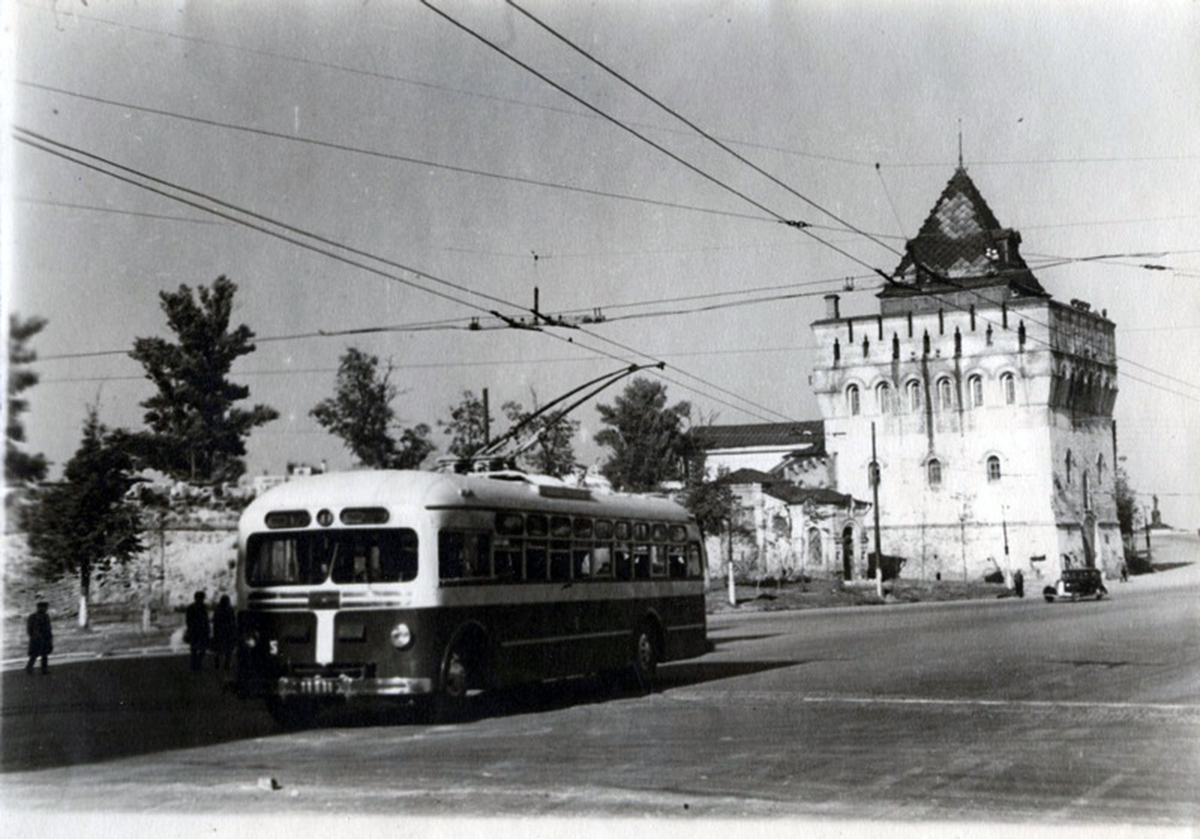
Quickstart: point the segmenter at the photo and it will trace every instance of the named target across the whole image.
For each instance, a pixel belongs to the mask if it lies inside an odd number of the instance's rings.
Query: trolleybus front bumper
[[[293,696],[308,697],[328,697],[332,698],[412,696],[430,694],[433,689],[432,680],[425,678],[354,678],[343,676],[310,675],[306,676],[282,676],[274,682],[272,693],[281,698]]]

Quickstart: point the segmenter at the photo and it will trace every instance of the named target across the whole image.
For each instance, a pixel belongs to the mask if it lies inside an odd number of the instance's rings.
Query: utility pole
[[[489,398],[488,390],[485,386],[482,390],[483,416],[483,423],[484,445],[485,447],[489,445],[491,441],[490,436],[490,421]]]
[[[873,421],[871,425],[872,457],[870,471],[873,495],[874,538],[875,550],[875,571],[877,595],[881,600],[883,596],[882,577],[882,556],[880,544],[879,500],[878,489],[880,481],[880,469],[877,461],[876,442],[876,427]]]
[[[1147,508],[1143,505],[1144,526],[1147,558],[1148,564],[1151,560],[1151,520]]]
[[[730,606],[737,606],[736,589],[736,585],[734,576],[732,519],[726,520],[727,540],[727,553],[726,558],[728,601]]]
[[[1003,542],[1005,561],[1005,568],[1007,576],[1006,581],[1011,589],[1012,586],[1012,573],[1011,562],[1009,552],[1009,545],[1007,533],[1006,514],[1006,507],[1002,504],[1002,518]]]

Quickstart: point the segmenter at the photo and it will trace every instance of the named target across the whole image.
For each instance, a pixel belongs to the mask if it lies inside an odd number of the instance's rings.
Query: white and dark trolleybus
[[[284,725],[306,724],[323,704],[365,697],[392,697],[419,704],[443,719],[461,715],[470,692],[528,682],[595,673],[629,673],[648,686],[659,662],[699,656],[707,650],[704,592],[705,558],[699,529],[688,511],[664,498],[602,493],[523,473],[456,474],[384,470],[325,474],[292,481],[266,492],[243,512],[239,530],[239,687],[243,695],[265,695],[273,716]]]

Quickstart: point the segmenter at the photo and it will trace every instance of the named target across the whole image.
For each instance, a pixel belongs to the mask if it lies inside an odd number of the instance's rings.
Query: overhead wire
[[[628,124],[589,102],[531,66],[497,44],[436,7],[428,0],[418,0],[422,4],[454,26],[505,57],[539,79],[600,116],[616,127],[630,134],[719,188],[732,194],[783,223],[795,227],[805,234],[848,259],[871,271],[883,274],[877,268],[851,253],[807,230],[807,223],[787,217],[773,210],[671,151]]]
[[[779,223],[778,218],[667,201],[518,176],[509,175],[359,147],[185,114],[87,94],[25,80],[17,80],[17,84],[60,95],[228,130],[242,132],[359,155],[514,183],[684,211],[752,221]],[[202,224],[222,224],[209,220],[141,213],[134,211],[27,198],[17,200],[33,203]],[[1080,261],[1109,261],[1119,255],[1098,255],[1085,257],[1044,257],[1049,261],[1036,267],[1045,270]],[[1085,225],[1098,225],[1123,223],[1119,221],[1106,222],[1083,222],[1071,224],[1026,226],[1022,229],[1033,229]],[[905,237],[874,232],[863,232],[872,242]],[[844,226],[805,223],[806,228],[834,231],[847,230]],[[452,251],[527,258],[527,254],[507,254],[487,253],[464,248],[451,248]],[[1132,221],[1155,221],[1187,219],[1195,216],[1176,216],[1138,219]],[[595,256],[595,254],[559,254],[558,257]],[[1190,254],[1198,251],[1185,250],[1168,253]],[[1147,267],[1122,263],[1109,263],[1129,267]],[[884,184],[884,189],[890,204],[892,199]],[[784,243],[763,247],[787,247]],[[893,202],[892,213],[899,219]],[[638,253],[668,252],[659,250]]]
[[[489,94],[377,71],[365,70],[331,62],[306,58],[234,44],[209,38],[182,34],[71,12],[78,19],[157,36],[210,46],[272,59],[332,70],[358,76],[409,85],[446,93],[451,93],[498,103],[585,119],[600,119],[592,113]],[[726,139],[728,143],[800,157],[864,167],[870,166],[871,162],[822,153],[809,152],[784,147],[742,140]],[[643,124],[646,128],[674,133],[685,133],[677,129]],[[45,10],[25,2],[18,2],[23,6],[41,11]]]
[[[135,174],[151,182],[170,187],[265,223],[274,225],[297,235],[307,236],[326,245],[342,249],[454,288],[484,297],[519,310],[518,306],[502,299],[456,285],[423,271],[367,253],[223,201],[207,194],[170,183],[18,126],[13,126],[16,139],[23,144],[129,184],[225,219],[305,249],[473,309],[496,315],[494,311],[446,293],[395,275],[332,251],[239,217],[233,213],[215,209],[190,198],[175,195],[164,189],[140,182],[130,175]],[[547,331],[551,337],[627,364],[628,359]],[[680,385],[720,403],[761,419],[766,419],[752,411],[701,391],[695,386]],[[762,410],[758,404],[692,374],[686,374],[692,379]],[[621,348],[649,359],[654,357],[628,347]],[[114,173],[89,160],[101,162],[118,170]],[[71,154],[82,156],[88,160],[75,159]],[[601,336],[593,336],[614,344]]]
[[[518,176],[492,172],[419,158],[300,136],[293,134],[204,118],[81,93],[25,80],[18,80],[17,84],[49,92],[93,102],[222,129],[240,132],[353,154],[497,180],[643,204],[698,213],[763,222],[776,221],[758,215],[740,213],[653,199]]]
[[[686,117],[660,100],[638,85],[570,40],[512,0],[505,0],[508,5],[533,22],[564,45],[641,95],[734,158],[788,193],[837,222],[845,228],[900,256],[901,252],[874,237],[842,218],[832,211],[792,187],[739,153]],[[800,227],[800,231],[816,238],[824,244],[829,244]],[[421,0],[426,6],[430,4],[425,0]],[[874,270],[873,266],[862,264]]]

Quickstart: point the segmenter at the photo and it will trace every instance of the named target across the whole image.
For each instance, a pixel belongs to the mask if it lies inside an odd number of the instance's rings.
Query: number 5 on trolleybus
[[[270,490],[246,508],[239,527],[239,687],[245,695],[265,695],[273,715],[283,724],[307,723],[322,704],[361,697],[389,697],[418,701],[444,718],[461,714],[469,692],[527,682],[594,673],[631,673],[647,687],[659,662],[698,656],[707,650],[704,592],[705,560],[699,531],[688,511],[667,499],[596,492],[521,473],[464,475],[400,471],[368,471],[312,476]]]

